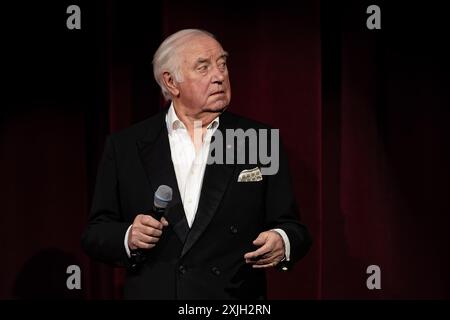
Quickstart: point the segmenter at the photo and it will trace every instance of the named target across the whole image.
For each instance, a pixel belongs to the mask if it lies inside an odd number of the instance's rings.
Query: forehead
[[[195,36],[187,41],[185,45],[180,49],[180,54],[185,61],[190,62],[195,62],[198,58],[207,59],[214,59],[218,58],[224,54],[225,52],[219,42],[212,38],[207,36]]]

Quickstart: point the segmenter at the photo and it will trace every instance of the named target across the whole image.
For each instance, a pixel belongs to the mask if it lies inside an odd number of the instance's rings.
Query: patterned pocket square
[[[238,180],[238,182],[250,182],[261,181],[262,179],[262,175],[260,170],[259,167],[255,167],[257,168],[243,170],[239,175]]]

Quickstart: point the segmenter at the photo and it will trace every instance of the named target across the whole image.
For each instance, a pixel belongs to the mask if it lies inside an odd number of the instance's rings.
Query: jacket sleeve
[[[130,263],[127,256],[124,245],[124,238],[130,223],[125,221],[122,216],[120,208],[119,188],[119,184],[117,172],[117,165],[113,140],[110,135],[106,141],[105,147],[98,171],[92,205],[90,215],[87,226],[82,234],[81,243],[84,250],[88,255],[96,260],[116,266],[123,266],[128,267]]]
[[[266,193],[266,224],[269,229],[279,228],[286,232],[290,243],[290,261],[287,266],[297,261],[307,254],[312,243],[311,237],[306,226],[300,222],[299,212],[292,186],[287,156],[281,142],[279,144],[279,168],[277,173],[273,175],[269,175],[265,176],[267,180]]]

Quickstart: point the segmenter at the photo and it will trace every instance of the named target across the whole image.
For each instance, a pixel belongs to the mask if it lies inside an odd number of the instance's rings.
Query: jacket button
[[[230,232],[233,234],[237,234],[238,230],[236,226],[232,225],[231,227],[230,225]]]
[[[221,272],[219,268],[215,267],[214,266],[211,270],[216,276],[220,276]]]
[[[184,265],[180,265],[178,269],[181,274],[185,274],[186,272],[187,271],[185,266]]]

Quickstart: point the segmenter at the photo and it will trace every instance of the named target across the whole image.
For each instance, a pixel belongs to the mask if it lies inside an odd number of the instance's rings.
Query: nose
[[[217,84],[221,84],[225,79],[225,77],[224,72],[226,71],[220,70],[221,69],[217,66],[215,66],[212,74],[212,78],[211,79],[212,83]]]

